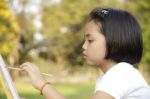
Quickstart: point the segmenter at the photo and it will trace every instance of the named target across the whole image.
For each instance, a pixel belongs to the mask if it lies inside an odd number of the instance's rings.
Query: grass
[[[55,83],[54,85],[55,87],[58,91],[59,92],[63,95],[67,97],[67,99],[90,99],[90,98],[92,95],[94,91],[94,84],[92,83],[73,83],[75,84],[69,83]],[[39,91],[35,90],[32,86],[28,80],[24,79],[20,81],[17,81],[15,84],[15,85],[19,94],[19,96],[23,97],[23,99],[44,99],[44,97],[40,96]],[[0,82],[0,99],[7,99],[5,94],[4,93]],[[148,81],[149,83],[150,85],[150,80]]]
[[[94,88],[94,84],[90,83],[80,83],[72,84],[56,83],[58,84],[54,84],[55,88],[63,95],[67,97],[67,99],[90,99],[91,96],[93,92]],[[18,83],[15,83],[15,85],[20,96],[24,98],[22,99],[44,99],[41,95],[40,97],[39,91],[35,90],[30,84],[31,83],[26,82],[28,83],[23,82],[25,83],[16,82]],[[0,99],[7,99],[3,91],[2,92],[2,88],[0,85]]]

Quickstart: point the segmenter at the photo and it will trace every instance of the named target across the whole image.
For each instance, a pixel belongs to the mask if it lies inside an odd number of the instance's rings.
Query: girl
[[[143,45],[141,31],[140,27],[138,23],[134,17],[129,13],[125,11],[109,8],[95,8],[89,15],[88,22],[86,23],[85,30],[85,41],[83,45],[83,56],[87,63],[91,65],[93,65],[100,68],[104,73],[104,75],[100,76],[97,81],[96,84],[95,92],[92,98],[90,99],[150,99],[150,89],[147,83],[139,72],[138,70],[133,67],[133,64],[140,62],[142,55],[143,49]],[[28,62],[21,65],[20,68],[25,71],[28,72],[29,76],[34,87],[40,91],[43,96],[47,99],[65,99],[65,97],[57,92],[50,83],[45,80],[42,76],[40,71],[37,66],[31,63]]]

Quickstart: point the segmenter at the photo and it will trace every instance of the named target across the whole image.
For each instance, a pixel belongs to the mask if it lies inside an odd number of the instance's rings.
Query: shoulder
[[[144,79],[138,71],[139,70],[137,70],[131,65],[127,63],[123,62],[121,63],[119,63],[106,72],[103,77],[98,79],[96,85],[96,90],[94,91],[103,91],[109,94],[117,99],[119,99],[125,96],[127,93],[135,88],[137,88],[141,86],[145,86],[146,84],[146,83]]]
[[[121,62],[114,66],[106,72],[101,80],[101,82],[105,82],[106,80],[106,82],[110,80],[112,81],[110,82],[114,82],[117,83],[117,82],[121,84],[121,83],[125,84],[127,82],[128,84],[129,80],[131,84],[131,82],[135,83],[135,80],[137,84],[137,81],[141,81],[141,84],[143,81],[143,84],[145,80],[144,79],[140,72],[130,64],[125,62]]]
[[[120,84],[124,83],[123,84],[127,81],[129,81],[130,78],[135,78],[132,76],[137,76],[139,74],[135,68],[133,68],[133,66],[127,63],[123,62],[117,64],[111,68],[100,78],[99,79],[98,83],[101,84],[107,84],[108,82],[108,85]]]

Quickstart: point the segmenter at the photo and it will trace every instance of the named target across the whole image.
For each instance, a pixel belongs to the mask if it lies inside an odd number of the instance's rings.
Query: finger
[[[35,65],[29,62],[27,62],[23,64],[20,66],[24,71],[25,68],[26,71],[39,72],[40,72],[39,68]]]
[[[27,66],[23,66],[20,68],[24,71],[28,72],[28,73],[32,70]]]
[[[31,65],[32,64],[26,63],[22,63],[24,64],[20,65],[21,70],[23,70],[29,73],[29,72],[33,72],[34,70]]]
[[[37,66],[32,63],[29,62],[25,62],[27,63],[23,63],[21,66],[20,64],[20,68],[23,68],[21,69],[27,72],[28,72],[29,75],[33,75],[38,73],[38,75],[41,75],[41,71],[40,70]]]
[[[34,70],[39,70],[39,69],[36,65],[32,63],[27,63],[30,64],[30,67],[31,65]]]
[[[32,69],[30,70],[34,70],[34,69],[31,63],[27,62],[23,63],[21,66],[20,64],[20,68],[22,68],[26,67]]]
[[[29,62],[28,62],[27,63],[33,71],[34,72],[41,72],[39,68],[34,64]]]

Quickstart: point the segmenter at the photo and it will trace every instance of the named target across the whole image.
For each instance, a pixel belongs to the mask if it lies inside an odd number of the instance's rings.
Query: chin
[[[86,60],[86,64],[97,67],[101,66],[100,65],[100,63],[98,63],[88,60]]]
[[[90,61],[86,61],[87,64],[90,65],[94,66],[95,64],[94,63]]]

